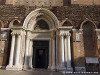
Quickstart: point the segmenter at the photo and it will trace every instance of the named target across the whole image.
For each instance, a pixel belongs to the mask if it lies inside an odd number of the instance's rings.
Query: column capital
[[[66,36],[69,37],[71,36],[71,33],[66,33]]]
[[[60,31],[60,36],[65,36],[66,34],[66,33],[62,31],[61,33]]]
[[[13,30],[11,34],[18,35],[23,35],[23,30]]]
[[[17,35],[16,34],[12,32],[11,35],[13,36]]]
[[[51,32],[51,38],[55,38],[56,36],[56,32]]]

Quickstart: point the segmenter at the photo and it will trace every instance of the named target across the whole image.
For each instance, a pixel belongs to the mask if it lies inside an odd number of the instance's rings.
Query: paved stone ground
[[[68,73],[64,74],[60,72],[46,71],[12,71],[4,70],[0,70],[0,75],[100,75],[100,74],[96,73]]]

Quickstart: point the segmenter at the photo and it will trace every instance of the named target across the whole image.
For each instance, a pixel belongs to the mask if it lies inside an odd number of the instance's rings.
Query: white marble
[[[17,40],[16,51],[15,62],[15,66],[19,66],[20,64],[20,54],[21,42],[21,35],[18,35]]]
[[[56,69],[55,62],[55,57],[56,59],[55,54],[55,48],[56,50],[55,46],[55,42],[56,44],[55,39],[55,35],[53,35],[52,42],[52,64],[51,69],[54,70]]]
[[[65,46],[65,64],[67,68],[68,55],[68,46],[67,41],[67,37],[65,37],[65,42],[64,40]]]
[[[67,35],[68,47],[68,58],[67,65],[67,69],[69,67],[70,69],[71,65],[71,49],[70,38],[71,34],[70,33]]]
[[[28,37],[26,40],[26,47],[25,56],[24,69],[28,69],[29,67],[28,61],[29,53],[29,47],[30,39]]]
[[[6,68],[9,69],[9,67],[12,67],[13,65],[14,51],[15,45],[15,36],[16,35],[12,34],[12,38],[11,47],[10,54],[9,63]]]
[[[30,43],[29,50],[29,67],[30,69],[33,68],[32,63],[33,51],[33,40],[30,40],[30,41],[29,45]]]
[[[60,37],[61,41],[60,44],[61,42],[61,52],[60,50],[61,54],[61,61],[60,68],[61,70],[65,70],[66,69],[65,64],[65,57],[64,44],[64,33],[61,33],[60,35],[61,39]]]

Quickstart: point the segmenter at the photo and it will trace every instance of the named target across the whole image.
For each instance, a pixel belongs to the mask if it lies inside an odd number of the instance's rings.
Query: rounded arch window
[[[35,24],[34,30],[49,30],[49,26],[47,22],[45,20],[41,19],[42,20],[37,21],[36,26]]]

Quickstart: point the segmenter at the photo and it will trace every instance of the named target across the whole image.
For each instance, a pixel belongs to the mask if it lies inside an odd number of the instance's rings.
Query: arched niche
[[[85,56],[88,57],[86,56],[90,57],[88,56],[92,57],[90,56],[96,56],[96,35],[95,31],[96,27],[94,23],[91,21],[84,21],[81,26],[83,30],[83,40],[84,46]]]
[[[9,27],[16,27],[21,26],[21,24],[20,20],[16,19],[14,19],[10,22]]]

